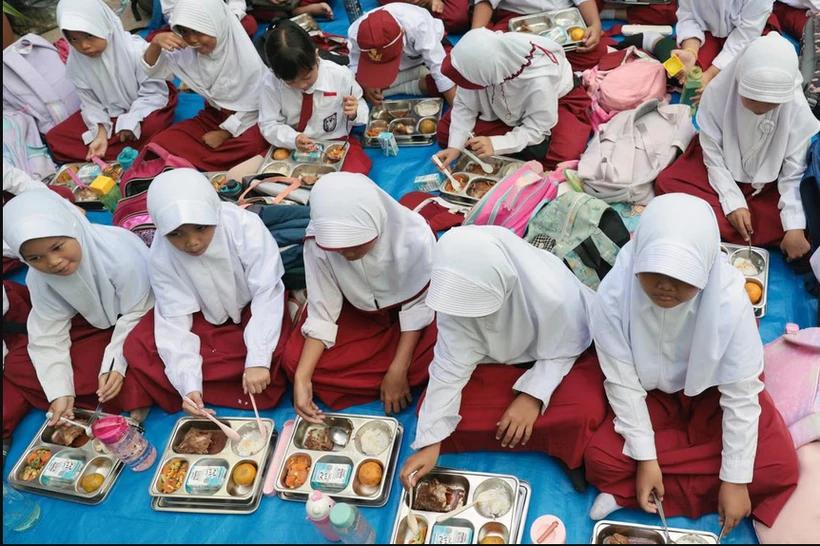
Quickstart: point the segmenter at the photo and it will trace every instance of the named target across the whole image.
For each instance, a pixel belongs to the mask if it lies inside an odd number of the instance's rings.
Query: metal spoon
[[[721,528],[720,532],[718,536],[717,544],[721,544],[723,539],[726,526],[725,521]]]
[[[65,417],[61,417],[60,420],[65,422],[69,424],[80,428],[84,431],[87,436],[91,437],[93,436],[91,428],[88,426],[75,421],[69,419]],[[47,419],[51,420],[53,417],[53,412],[48,411],[46,414]]]
[[[674,544],[670,537],[667,523],[662,506],[661,502],[655,491],[653,490],[652,494],[655,503],[658,509],[659,516],[660,516],[666,538],[666,542],[669,544]]]

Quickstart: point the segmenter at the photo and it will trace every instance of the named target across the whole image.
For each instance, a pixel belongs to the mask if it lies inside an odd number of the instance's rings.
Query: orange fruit
[[[569,34],[572,41],[579,41],[583,40],[584,36],[584,30],[579,27],[574,27],[570,30]]]
[[[233,479],[236,484],[240,486],[247,486],[253,483],[257,473],[256,467],[249,463],[242,463],[235,468],[233,472]]]
[[[100,488],[104,480],[104,478],[101,474],[96,473],[85,476],[82,480],[81,487],[85,492],[90,493],[95,491]]]
[[[753,282],[746,282],[744,287],[753,305],[759,303],[762,297],[762,290],[759,285]]]

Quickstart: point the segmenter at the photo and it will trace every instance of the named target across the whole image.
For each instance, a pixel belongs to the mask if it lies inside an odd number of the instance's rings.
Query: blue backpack
[[[804,174],[801,185],[801,197],[807,220],[807,225],[812,245],[812,253],[817,252],[820,247],[820,138],[816,137],[810,147],[807,160],[807,168]],[[811,273],[806,280],[806,287],[813,295],[818,293],[818,282]]]

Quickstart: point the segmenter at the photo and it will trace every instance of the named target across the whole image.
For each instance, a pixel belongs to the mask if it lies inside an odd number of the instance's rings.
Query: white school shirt
[[[795,8],[808,10],[812,13],[816,13],[820,12],[820,0],[777,0],[781,3]]]
[[[500,120],[514,128],[505,135],[490,137],[496,155],[504,155],[518,152],[529,146],[540,144],[551,132],[558,120],[558,100],[573,89],[572,69],[564,57],[562,76],[556,90],[550,86],[550,80],[546,78],[520,79],[516,78],[501,85],[478,90],[459,89],[454,102],[448,146],[452,148],[463,148],[477,120],[492,121]]]
[[[304,93],[313,93],[313,113],[303,133],[312,139],[323,139],[328,140],[345,138],[349,135],[348,128],[357,125],[364,125],[368,122],[369,108],[363,98],[363,91],[356,81],[353,73],[336,63],[320,59],[317,82]],[[292,149],[296,147],[296,138],[299,133],[296,129],[300,121],[303,91],[289,87],[269,70],[263,81],[263,93],[260,99],[259,122],[260,129],[266,140],[274,146]],[[355,120],[349,121],[344,113],[343,98],[349,95],[356,97],[358,101],[358,110]]]
[[[244,339],[247,350],[245,368],[256,367],[270,368],[272,356],[282,334],[285,288],[281,278],[282,267],[281,258],[274,239],[258,216],[237,208],[235,204],[223,203],[219,229],[225,229],[229,241],[230,255],[229,260],[235,271],[222,271],[223,275],[232,276],[237,286],[238,307],[243,308],[250,303],[252,316],[244,330]],[[155,336],[158,352],[164,363],[167,378],[182,396],[195,391],[202,392],[203,378],[199,336],[191,332],[193,315],[168,316],[165,310],[168,303],[163,297],[174,292],[174,287],[186,280],[168,270],[160,270],[152,264],[149,276],[158,296],[155,308]],[[278,270],[281,276],[275,277]]]
[[[302,335],[322,341],[328,350],[335,345],[338,329],[337,323],[345,298],[355,307],[365,312],[377,312],[381,310],[379,303],[372,293],[365,291],[359,283],[354,286],[341,286],[328,258],[329,253],[318,247],[314,239],[306,239],[304,246],[304,254],[306,283],[308,287],[308,317],[302,327]],[[425,301],[427,289],[412,299],[400,304],[399,319],[401,332],[423,330],[435,320],[435,314],[427,305]]]
[[[773,2],[769,0],[679,0],[676,14],[678,22],[676,27],[677,39],[679,45],[688,38],[696,38],[703,44],[705,40],[705,32],[710,32],[715,38],[726,38],[723,48],[712,64],[721,71],[756,38],[760,36],[773,9]],[[714,6],[705,9],[704,3],[723,3],[722,15],[718,13]]]
[[[783,231],[806,228],[806,218],[800,193],[800,185],[807,166],[807,154],[811,140],[807,140],[804,146],[791,155],[783,159],[782,167],[776,183],[780,197],[778,205]],[[707,167],[709,184],[718,194],[723,212],[727,215],[732,212],[741,208],[748,208],[747,201],[739,185],[748,182],[736,179],[726,165],[721,147],[705,133],[700,132],[700,142],[703,150],[704,162]],[[765,184],[755,184],[756,189],[761,190]]]
[[[246,0],[227,0],[226,2],[231,12],[241,21],[246,16],[247,8]],[[166,20],[166,21],[170,21],[171,14],[178,0],[161,0],[162,13]]]
[[[16,195],[34,189],[43,189],[47,186],[40,181],[34,179],[24,171],[12,166],[4,157],[3,162],[3,191]],[[17,254],[10,248],[4,238],[3,243],[3,257],[18,258]]]
[[[10,307],[9,302],[6,291],[3,285],[3,317],[7,313]],[[7,357],[8,351],[4,340],[3,343],[3,359],[2,361],[4,369],[4,365],[5,355]]]
[[[488,2],[494,9],[501,9],[522,14],[531,14],[568,8],[573,6],[579,6],[589,0],[480,0]]]
[[[412,5],[400,3],[394,3],[370,11],[369,14],[379,10],[386,10],[393,16],[404,31],[402,58],[400,64],[401,71],[416,67],[423,64],[428,68],[436,84],[437,89],[443,93],[454,87],[455,83],[441,73],[441,67],[446,55],[444,48],[441,43],[445,35],[443,23],[438,19],[433,18],[428,10]],[[350,56],[349,70],[354,74],[357,72],[361,50],[357,42],[358,29],[364,16],[352,23],[348,32]]]

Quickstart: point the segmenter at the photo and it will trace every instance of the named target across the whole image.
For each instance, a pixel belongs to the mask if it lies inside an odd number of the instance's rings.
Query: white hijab
[[[736,181],[750,183],[768,183],[777,179],[785,159],[802,149],[813,135],[820,131],[820,122],[813,115],[802,91],[797,55],[792,45],[778,34],[771,33],[755,40],[711,82],[704,95],[697,117],[701,131],[721,146],[726,165]],[[760,117],[743,107],[741,97],[780,105],[772,111]]]
[[[691,11],[701,28],[719,38],[725,38],[736,28],[740,26],[744,16],[754,16],[772,10],[773,0],[692,0]]]
[[[761,372],[763,364],[763,349],[742,275],[720,251],[720,235],[713,210],[704,200],[684,194],[669,194],[654,198],[646,208],[634,237],[619,253],[615,266],[601,283],[593,309],[592,322],[596,346],[621,362],[633,362],[642,383],[652,384],[660,367],[685,368],[684,394],[694,397],[711,387],[741,381]],[[637,275],[643,272],[661,273],[686,282],[701,290],[696,297],[671,309],[663,309],[655,305],[641,288]]]
[[[488,87],[502,84],[515,79],[525,80],[548,77],[554,78],[556,87],[561,79],[567,62],[563,49],[549,38],[520,33],[498,33],[482,28],[469,31],[458,43],[450,53],[451,62],[456,71],[473,84]]]
[[[107,47],[99,58],[91,58],[79,53],[72,48],[68,58],[66,70],[71,80],[79,87],[92,90],[111,117],[116,117],[129,111],[133,103],[138,97],[140,85],[149,78],[139,66],[139,60],[148,45],[141,37],[133,35],[124,30],[121,20],[102,0],[61,0],[57,7],[57,18],[60,29],[64,34],[66,30],[84,32],[108,42]]]
[[[252,300],[252,292],[248,285],[240,255],[243,237],[241,215],[252,214],[232,204],[221,202],[215,190],[204,175],[192,169],[177,169],[163,173],[155,178],[148,191],[148,210],[157,228],[157,235],[150,249],[150,274],[158,306],[166,318],[185,316],[201,311],[209,323],[220,326],[230,318],[234,323],[241,323],[241,311]],[[204,254],[196,257],[176,249],[164,236],[184,224],[215,225],[216,229],[213,240]],[[278,259],[280,271],[270,271],[272,278],[281,278],[284,271]]]
[[[336,252],[325,253],[341,290],[350,303],[360,309],[370,310],[375,299],[383,309],[407,302],[420,295],[429,283],[435,237],[424,218],[397,202],[365,175],[340,172],[323,176],[310,191],[311,220],[305,236],[315,238],[317,246],[324,250],[342,249],[377,241],[374,247],[363,259],[351,262]]]
[[[494,226],[467,226],[453,229],[441,238],[435,248],[431,282],[426,301],[430,309],[449,316],[466,331],[481,337],[490,352],[489,357],[498,362],[509,362],[525,353],[536,360],[577,357],[592,344],[592,335],[589,327],[588,312],[594,293],[577,279],[560,259],[546,251],[535,248],[505,228]]]
[[[42,316],[54,320],[70,319],[78,313],[97,329],[106,329],[115,325],[119,316],[128,312],[151,291],[147,266],[148,248],[135,234],[118,227],[91,224],[73,205],[48,189],[30,191],[17,196],[6,204],[3,210],[3,231],[5,240],[17,254],[25,241],[47,237],[71,237],[78,241],[82,249],[82,259],[76,271],[67,277],[43,273],[30,266],[25,280],[31,291],[33,308]]]
[[[239,112],[257,112],[265,68],[259,55],[241,24],[222,0],[179,0],[173,11],[170,22],[171,27],[177,34],[179,25],[216,38],[217,45],[209,55],[201,55],[189,47],[167,56],[172,71],[196,92],[202,95],[219,107]]]

